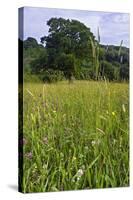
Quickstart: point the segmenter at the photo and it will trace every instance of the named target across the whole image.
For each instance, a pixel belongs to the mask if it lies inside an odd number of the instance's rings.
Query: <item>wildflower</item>
[[[66,116],[66,114],[63,114],[63,118],[67,117]]]
[[[93,141],[91,143],[93,147],[96,143],[96,141]]]
[[[77,180],[78,182],[83,175],[84,174],[83,169],[79,169],[76,175],[77,176]]]
[[[82,158],[85,156],[83,154],[79,154],[79,158],[83,159]]]
[[[75,182],[75,180],[76,179],[72,178],[72,182]]]
[[[22,147],[22,145],[26,145],[27,144],[27,140],[24,138],[22,139],[20,139],[19,143]]]
[[[72,182],[79,181],[83,175],[84,173],[85,166],[84,165],[82,169],[81,167],[74,176],[73,175]]]
[[[116,115],[115,112],[112,112],[112,115],[115,116]]]
[[[43,138],[43,143],[46,144],[48,144],[48,138],[46,137]]]
[[[75,125],[73,122],[72,124],[73,128]]]
[[[113,140],[114,146],[116,144],[117,140],[115,139]]]
[[[85,146],[84,148],[87,152],[89,148],[88,147],[88,146]]]
[[[27,141],[24,137],[23,139],[23,145],[26,145],[27,143]]]
[[[99,140],[101,139],[96,139],[98,140],[94,140],[91,142],[92,146],[99,145],[101,141]]]
[[[77,176],[82,176],[83,174],[83,170],[81,169],[79,169],[77,173]]]
[[[29,152],[25,154],[25,157],[29,159],[32,159],[33,155],[32,152]]]
[[[47,165],[45,163],[43,166],[43,169],[47,170]]]
[[[62,158],[64,158],[64,155],[61,151],[60,156]]]
[[[73,161],[77,159],[76,158],[74,155],[72,159]]]

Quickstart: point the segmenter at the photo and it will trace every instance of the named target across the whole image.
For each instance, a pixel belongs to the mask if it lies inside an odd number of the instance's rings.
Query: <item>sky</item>
[[[123,46],[129,47],[129,41],[130,35],[129,37],[130,29],[130,17],[128,13],[102,12],[92,11],[76,10],[45,8],[25,7],[24,10],[24,22],[23,20],[24,28],[23,26],[24,30],[23,40],[27,39],[27,37],[35,37],[40,44],[40,38],[45,35],[48,35],[48,31],[49,27],[47,26],[47,22],[51,17],[55,17],[57,18],[61,17],[67,19],[74,19],[78,20],[83,23],[88,27],[89,27],[97,39],[97,30],[99,26],[101,44],[116,45],[120,45],[121,40],[123,40]]]

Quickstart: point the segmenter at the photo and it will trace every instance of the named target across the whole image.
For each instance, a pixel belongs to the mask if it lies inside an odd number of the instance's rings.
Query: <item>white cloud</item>
[[[119,45],[121,40],[125,41],[124,42],[124,45],[129,46],[129,14],[115,13],[111,14],[108,14],[102,18],[100,26],[101,28],[101,32],[103,44],[106,40],[106,42],[114,44]]]
[[[100,30],[101,42],[105,44],[112,44],[119,45],[120,41],[120,40],[124,40],[124,45],[129,46],[129,14],[124,13],[115,13],[101,12],[83,11],[77,10],[57,9],[36,8],[25,7],[24,24],[24,28],[25,38],[29,36],[37,38],[38,41],[40,41],[40,37],[48,34],[48,27],[46,24],[48,20],[52,17],[62,17],[68,19],[75,19],[80,21],[90,28],[96,37],[97,39],[97,29],[99,26]]]

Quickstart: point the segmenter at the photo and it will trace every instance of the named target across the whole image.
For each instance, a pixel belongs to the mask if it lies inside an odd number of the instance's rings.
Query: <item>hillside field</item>
[[[24,107],[23,116],[23,153],[24,157],[23,168],[23,175],[22,187],[24,192],[35,192],[58,191],[84,189],[116,187],[129,186],[129,96],[129,87],[128,83],[113,83],[105,81],[77,81],[77,80],[72,83],[68,83],[68,81],[63,81],[49,84],[37,83],[24,83],[24,96],[23,103]]]

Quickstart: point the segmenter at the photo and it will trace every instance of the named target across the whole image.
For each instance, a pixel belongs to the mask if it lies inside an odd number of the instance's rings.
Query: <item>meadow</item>
[[[24,83],[24,95],[23,104],[24,108],[23,123],[23,174],[22,189],[24,193],[31,192],[59,191],[97,188],[120,187],[124,187],[129,185],[129,95],[129,87],[128,83],[113,83],[106,81],[74,81],[73,83],[69,83],[66,81],[48,84],[38,83]]]

